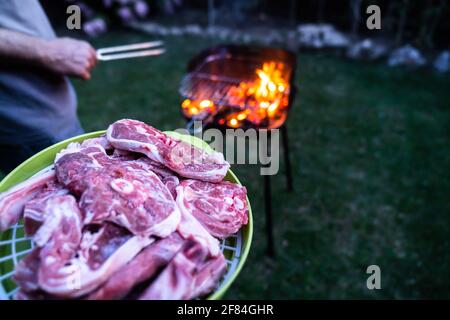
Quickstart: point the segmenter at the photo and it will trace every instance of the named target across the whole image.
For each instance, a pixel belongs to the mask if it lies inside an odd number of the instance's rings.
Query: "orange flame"
[[[220,119],[219,124],[226,124],[230,127],[235,128],[240,127],[244,121],[249,121],[257,125],[266,119],[269,120],[280,118],[288,105],[289,85],[286,72],[286,65],[282,63],[273,61],[264,63],[260,69],[255,69],[256,77],[255,81],[243,82],[229,90],[230,104],[241,107],[242,111],[237,111],[227,115],[225,119]],[[182,108],[185,115],[189,117],[200,115],[203,112],[214,112],[217,108],[211,100],[193,101],[187,99],[182,102]]]
[[[193,101],[189,99],[185,99],[181,104],[184,114],[189,117],[196,116],[203,112],[206,114],[206,111],[210,112],[214,112],[215,107],[213,102],[210,100]]]

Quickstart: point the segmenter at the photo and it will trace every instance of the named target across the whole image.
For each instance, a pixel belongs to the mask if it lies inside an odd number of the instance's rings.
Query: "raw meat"
[[[109,126],[107,133],[107,138],[112,145],[116,148],[142,153],[152,160],[160,163],[184,177],[214,182],[222,181],[230,166],[224,159],[222,154],[214,151],[207,152],[190,144],[169,136],[158,130],[142,122],[134,120],[125,119],[120,120]]]
[[[183,247],[157,278],[144,292],[139,298],[141,300],[176,300],[189,299],[195,282],[195,274],[199,265],[206,259],[208,253],[200,243],[190,240],[188,240]]]
[[[174,200],[177,196],[176,190],[176,187],[179,185],[180,181],[178,177],[174,176],[170,176],[162,178],[162,181],[171,194]]]
[[[95,184],[96,179],[103,174],[105,167],[109,166],[113,161],[108,156],[103,148],[99,145],[95,145],[84,148],[78,143],[72,143],[64,150],[57,154],[55,161],[56,175],[59,182],[73,193],[78,196],[91,185]]]
[[[194,239],[207,249],[212,256],[217,256],[220,252],[220,246],[219,241],[210,234],[187,210],[183,210],[183,208],[180,208],[181,214],[181,220],[178,226],[178,232],[186,239],[194,238]]]
[[[46,212],[45,210],[48,200],[54,197],[68,194],[70,192],[64,188],[60,184],[55,181],[50,181],[43,189],[39,191],[33,199],[26,203],[24,210],[24,225],[27,236],[33,236],[37,230],[41,225],[44,221]]]
[[[12,278],[20,288],[22,291],[27,292],[35,291],[39,289],[38,280],[38,273],[40,262],[40,254],[41,248],[35,247],[32,251],[19,262],[16,267],[15,272]]]
[[[74,197],[70,195],[51,197],[47,202],[45,210],[46,214],[42,225],[37,231],[33,238],[37,246],[42,248],[40,252],[41,263],[39,268],[38,277],[39,287],[49,291],[55,281],[66,276],[60,272],[65,266],[74,256],[80,244],[82,236],[82,214]]]
[[[34,239],[36,246],[30,254],[20,261],[15,272],[14,279],[23,291],[28,292],[37,290],[51,284],[55,277],[59,276],[58,272],[74,255],[81,241],[82,217],[75,199],[69,195],[51,197],[46,201],[45,210],[46,214],[42,224],[36,233]]]
[[[3,231],[9,228],[18,222],[22,215],[26,203],[34,197],[48,183],[55,179],[55,173],[53,168],[49,168],[34,176],[18,184],[0,195],[0,231]]]
[[[131,261],[115,274],[104,284],[97,290],[88,296],[88,300],[108,300],[124,298],[133,288],[136,285],[151,278],[158,270],[168,264],[183,245],[184,241],[176,231],[168,237],[157,241],[146,248]]]
[[[176,189],[177,195],[177,203],[183,214],[189,214],[196,218],[209,233],[215,237],[223,239],[235,233],[244,225],[248,223],[248,210],[245,187],[226,181],[219,183],[212,183],[189,179],[181,182]]]
[[[196,241],[188,240],[167,266],[148,288],[143,292],[139,298],[141,300],[168,300],[193,299],[208,293],[215,287],[220,279],[226,271],[226,260],[222,253],[213,258],[210,257],[206,248]]]
[[[141,157],[135,162],[137,162],[143,166],[148,170],[150,170],[156,174],[161,180],[164,178],[170,177],[176,175],[176,173],[175,173],[160,163],[152,160],[146,157]]]
[[[15,300],[53,300],[58,298],[47,293],[39,288],[38,279],[38,274],[41,260],[40,257],[41,248],[35,247],[27,256],[20,260],[15,270],[15,274],[13,276],[13,280],[15,281],[19,288],[17,292],[14,297]]]
[[[221,252],[217,257],[210,258],[199,267],[196,273],[193,288],[189,297],[189,299],[192,299],[200,297],[210,292],[217,286],[218,282],[225,273],[227,268],[226,260],[224,256]]]
[[[174,172],[169,169],[161,164],[152,160],[148,158],[140,158],[137,162],[143,165],[146,169],[151,171],[155,173],[165,185],[172,195],[175,200],[176,198],[176,187],[179,185],[180,181]]]
[[[180,212],[170,193],[166,187],[153,172],[134,168],[129,163],[112,165],[108,169],[108,175],[104,173],[91,185],[85,190],[80,200],[80,205],[86,213],[85,223],[101,223],[106,220],[122,225],[134,234],[144,236],[156,235],[160,237],[167,236],[177,229],[180,219]]]
[[[122,161],[109,157],[101,146],[95,145],[84,148],[79,145],[71,145],[70,149],[61,153],[56,163],[56,170],[58,181],[77,195],[81,195],[80,206],[85,213],[85,224],[93,223],[99,224],[105,221],[110,221],[125,227],[135,235],[148,236],[153,235],[164,237],[176,230],[180,220],[180,214],[177,206],[170,192],[155,174],[147,168],[145,162],[133,161]]]
[[[80,297],[94,290],[130,261],[143,249],[155,240],[152,238],[145,238],[131,235],[124,229],[109,223],[104,223],[96,232],[85,231],[79,248],[75,256],[57,271],[55,276],[45,279],[39,278],[39,286],[51,295],[68,298],[73,298]]]
[[[48,200],[44,209],[45,213],[44,219],[42,224],[34,235],[33,239],[37,246],[45,248],[41,251],[55,251],[56,254],[70,258],[75,251],[81,239],[82,223],[83,217],[75,198],[70,195],[64,195],[62,196],[56,196]],[[49,248],[57,248],[54,250]]]
[[[102,135],[102,136],[94,138],[87,139],[82,142],[81,141],[81,146],[85,148],[91,146],[96,146],[100,145],[104,150],[113,150],[113,148],[112,146],[107,139],[105,135]]]

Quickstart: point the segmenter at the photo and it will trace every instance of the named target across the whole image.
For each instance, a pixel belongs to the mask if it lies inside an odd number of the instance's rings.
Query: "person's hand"
[[[91,71],[97,62],[96,53],[95,49],[88,42],[67,38],[58,38],[53,40],[49,40],[47,47],[44,53],[44,65],[52,71],[59,74],[78,77],[87,80],[91,78]]]

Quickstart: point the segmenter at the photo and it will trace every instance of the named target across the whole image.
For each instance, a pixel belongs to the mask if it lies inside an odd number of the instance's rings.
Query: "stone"
[[[437,71],[441,73],[445,73],[450,71],[450,51],[446,50],[447,51],[444,51],[438,55],[433,64],[433,68]]]
[[[388,50],[386,45],[377,42],[371,39],[364,39],[364,40],[356,42],[350,45],[347,50],[347,57],[354,59],[372,60],[376,60],[381,58],[387,54]]]
[[[198,25],[195,24],[185,25],[185,33],[193,35],[201,35],[203,33],[202,28]]]
[[[419,50],[408,44],[393,51],[390,55],[388,61],[388,66],[403,66],[418,67],[422,66],[426,64],[426,60],[420,52]]]
[[[169,28],[169,33],[174,36],[179,36],[183,35],[183,31],[185,31],[181,28],[177,27],[173,27]]]
[[[317,49],[330,47],[335,48],[343,48],[348,46],[350,42],[347,36],[342,33],[336,29],[332,25],[326,24],[302,24],[297,27],[297,31],[299,35],[299,44],[304,47],[309,48],[313,48]]]

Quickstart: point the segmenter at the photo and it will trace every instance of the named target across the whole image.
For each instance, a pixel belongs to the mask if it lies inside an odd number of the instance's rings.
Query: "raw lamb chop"
[[[47,203],[51,198],[68,194],[70,192],[64,188],[60,184],[55,181],[51,181],[41,190],[37,194],[33,199],[26,203],[24,210],[24,223],[25,231],[28,236],[34,235],[37,230],[41,225],[45,218],[46,211],[46,207]]]
[[[120,120],[109,126],[107,133],[107,139],[115,148],[127,150],[144,154],[153,161],[159,162],[173,171],[184,177],[214,182],[222,181],[230,166],[224,159],[222,154],[214,151],[209,153],[190,144],[169,136],[158,130],[142,122],[134,120],[125,119]]]
[[[70,195],[54,196],[48,200],[44,209],[45,213],[44,219],[42,224],[34,235],[33,239],[37,246],[45,248],[41,251],[55,251],[56,254],[63,255],[69,259],[75,251],[79,244],[81,239],[81,233],[83,225],[82,221],[83,217],[75,198]],[[57,248],[54,250],[49,248]]]
[[[176,198],[176,187],[179,185],[180,181],[174,172],[170,170],[166,167],[159,163],[149,159],[149,158],[144,157],[135,161],[146,167],[146,169],[151,171],[155,173],[165,185],[172,195],[175,200]]]
[[[50,182],[55,180],[55,173],[53,168],[48,168],[40,173],[18,184],[0,195],[0,231],[3,231],[9,228],[18,222],[22,215],[26,203],[30,200],[43,188]]]
[[[202,296],[212,291],[216,287],[219,280],[225,273],[227,269],[226,261],[224,256],[221,252],[217,257],[211,258],[198,267],[195,277],[193,288],[189,297],[189,299],[194,299]]]
[[[226,262],[222,252],[216,258],[210,258],[207,251],[200,243],[192,240],[188,240],[183,247],[175,256],[173,259],[155,280],[144,292],[139,298],[141,300],[169,300],[192,299],[196,298],[209,292],[215,286],[226,270]]]
[[[146,169],[144,164],[137,161],[122,161],[110,158],[101,146],[95,145],[84,148],[79,145],[75,145],[63,152],[55,163],[56,171],[59,182],[76,194],[81,195],[80,206],[86,214],[84,224],[92,223],[99,224],[105,221],[110,221],[118,224],[128,229],[134,234],[144,236],[156,235],[163,238],[176,230],[180,220],[180,213],[169,191],[156,175],[151,171]]]
[[[67,298],[73,298],[80,297],[94,290],[98,287],[130,261],[143,249],[155,240],[152,238],[145,238],[131,235],[124,229],[109,223],[104,223],[97,232],[84,231],[80,246],[74,257],[67,262],[64,266],[55,271],[54,275],[49,274],[47,278],[43,279],[39,278],[39,287],[43,289],[48,293],[52,295]],[[45,261],[41,256],[41,268]]]
[[[245,187],[226,181],[219,183],[212,183],[201,181],[188,179],[181,182],[176,189],[177,195],[177,203],[183,214],[189,214],[195,217],[210,234],[218,238],[223,239],[235,233],[244,225],[248,223],[248,211]]]
[[[188,239],[193,238],[208,250],[211,255],[215,257],[220,254],[220,246],[219,241],[210,234],[187,210],[183,210],[183,208],[180,208],[181,214],[181,220],[178,226],[178,231],[182,236],[183,238]]]
[[[59,276],[58,272],[74,255],[81,241],[82,217],[75,199],[71,195],[54,196],[47,200],[45,206],[45,210],[46,214],[40,227],[34,237],[35,242],[37,246],[33,250],[29,255],[22,259],[16,268],[14,279],[20,287],[22,291],[27,292],[36,291],[51,284],[55,277]]]
[[[89,295],[87,299],[92,300],[108,300],[124,298],[133,288],[136,285],[151,278],[161,268],[167,265],[181,248],[184,241],[177,232],[168,237],[157,241],[146,248],[131,261],[115,274],[104,284],[98,289]]]
[[[21,260],[16,267],[15,272],[12,278],[18,286],[18,290],[14,297],[15,300],[49,300],[62,299],[51,295],[39,288],[38,279],[38,275],[39,269],[41,262],[40,253],[42,248],[35,247],[31,252]]]
[[[100,223],[106,220],[122,225],[134,234],[144,236],[156,235],[160,237],[167,236],[177,229],[180,219],[179,210],[169,191],[153,172],[133,169],[129,164],[114,164],[108,168],[109,175],[104,174],[98,177],[95,183],[89,186],[84,192],[80,200],[80,205],[86,213],[85,223]]]
[[[188,240],[183,247],[157,278],[144,292],[139,298],[141,300],[181,300],[189,299],[195,280],[195,273],[199,264],[201,264],[206,258],[208,253],[202,245],[197,242],[190,240]]]
[[[98,176],[103,174],[104,169],[113,162],[108,156],[102,146],[98,145],[83,147],[78,143],[73,143],[56,155],[55,162],[56,175],[58,181],[76,195],[80,195],[87,187],[93,184]]]
[[[39,268],[38,277],[39,287],[46,290],[48,287],[52,287],[53,283],[66,276],[60,273],[68,261],[74,257],[80,243],[82,236],[82,214],[74,197],[69,194],[64,196],[59,196],[49,199],[46,205],[46,215],[43,223],[36,233],[33,238],[37,246],[42,248],[40,254],[41,263]]]

